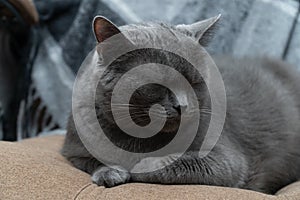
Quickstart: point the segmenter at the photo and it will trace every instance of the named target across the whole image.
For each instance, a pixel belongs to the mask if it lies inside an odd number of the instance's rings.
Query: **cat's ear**
[[[106,18],[102,16],[96,16],[93,21],[93,28],[96,39],[99,43],[100,43],[113,36],[120,33],[122,32],[117,28],[118,27],[111,22],[111,21]]]
[[[216,27],[216,25],[219,20],[221,16],[221,14],[217,15],[217,16],[201,21],[188,25],[178,25],[177,24],[176,29],[183,32],[192,37],[202,45],[206,47],[213,35],[214,30]]]

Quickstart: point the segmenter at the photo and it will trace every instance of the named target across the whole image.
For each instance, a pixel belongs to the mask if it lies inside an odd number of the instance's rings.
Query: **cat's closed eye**
[[[156,84],[150,84],[143,86],[135,91],[135,94],[136,92],[138,98],[143,98],[147,101],[158,101],[163,100],[168,93],[167,89],[160,85]]]

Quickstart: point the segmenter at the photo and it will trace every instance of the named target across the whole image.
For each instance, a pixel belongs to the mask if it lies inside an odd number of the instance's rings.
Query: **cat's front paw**
[[[130,178],[130,173],[124,169],[118,166],[112,168],[104,166],[103,166],[99,168],[92,174],[92,181],[98,185],[99,186],[112,187],[129,182]]]

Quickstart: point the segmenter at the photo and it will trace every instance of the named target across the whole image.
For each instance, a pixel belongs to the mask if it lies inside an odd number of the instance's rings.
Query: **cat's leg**
[[[203,158],[198,157],[198,152],[193,152],[187,153],[180,157],[175,154],[162,157],[156,157],[146,158],[140,161],[134,168],[137,169],[148,169],[152,166],[159,167],[165,167],[157,171],[146,173],[132,173],[131,176],[133,182],[146,182],[168,184],[201,184],[234,187],[241,187],[243,186],[247,176],[247,163],[242,154],[228,150],[216,148],[205,157]],[[169,161],[174,161],[171,165]]]
[[[74,123],[73,126],[69,127],[65,141],[64,145],[60,153],[65,157],[77,168],[90,174],[91,174],[93,182],[100,186],[112,187],[121,184],[128,182],[130,179],[130,175],[127,171],[120,167],[116,167],[112,168],[106,166],[99,161],[90,154],[85,147],[81,141],[76,131]],[[73,124],[70,122],[69,126]]]

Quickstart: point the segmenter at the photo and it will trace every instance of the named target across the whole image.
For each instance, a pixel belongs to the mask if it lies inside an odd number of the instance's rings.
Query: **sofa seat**
[[[73,167],[60,155],[59,151],[63,143],[64,136],[47,136],[24,140],[20,142],[0,142],[0,199],[7,200],[47,199],[56,200],[72,199],[81,200],[105,200],[110,199],[114,200],[121,199],[127,199],[136,200],[145,199],[149,200],[154,199],[166,199],[215,200],[219,199],[238,200],[248,199],[255,200],[266,200],[271,199],[275,200],[300,199],[300,182],[293,183],[282,189],[275,195],[269,195],[257,192],[247,190],[232,188],[198,185],[164,185],[150,184],[132,183],[110,188],[99,187],[91,182],[89,175]]]

